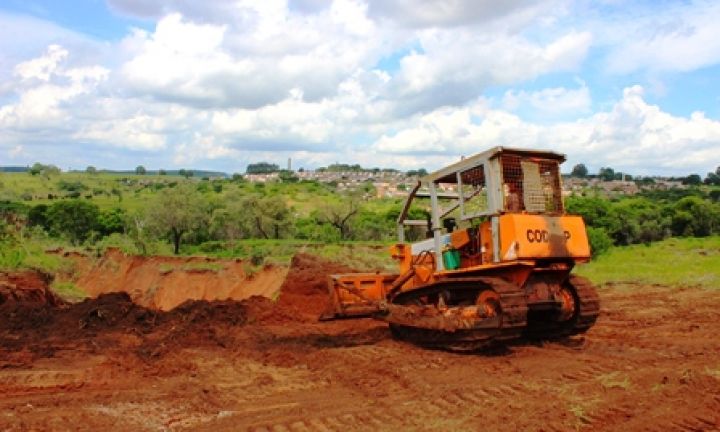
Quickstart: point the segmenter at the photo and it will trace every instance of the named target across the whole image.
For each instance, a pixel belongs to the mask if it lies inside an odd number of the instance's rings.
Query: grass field
[[[610,282],[630,282],[679,286],[700,286],[713,289],[720,289],[720,236],[703,238],[673,238],[648,245],[636,245],[624,247],[616,247],[588,264],[579,266],[576,272],[589,278],[598,285]]]
[[[259,193],[283,195],[288,205],[296,210],[299,214],[306,215],[323,203],[338,200],[338,195],[328,187],[313,183],[268,184],[240,183],[225,179],[204,180],[194,177],[188,179],[178,176],[172,176],[100,173],[94,174],[71,172],[47,176],[39,175],[33,176],[27,173],[0,173],[0,200],[21,201],[29,205],[50,204],[60,198],[72,197],[73,191],[80,194],[76,197],[95,203],[103,210],[118,207],[131,212],[141,209],[150,198],[166,187],[185,182],[196,184],[199,190],[207,192],[209,196],[222,199],[237,193],[244,194]]]

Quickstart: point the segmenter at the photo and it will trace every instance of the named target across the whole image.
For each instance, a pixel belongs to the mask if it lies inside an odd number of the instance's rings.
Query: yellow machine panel
[[[517,214],[505,214],[499,217],[500,261],[510,261],[520,259],[559,258],[565,257],[582,260],[590,259],[590,250],[585,225],[580,216],[556,216]]]

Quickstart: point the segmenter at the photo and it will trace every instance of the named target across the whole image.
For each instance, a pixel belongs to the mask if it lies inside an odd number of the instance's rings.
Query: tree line
[[[75,245],[93,244],[113,236],[130,240],[139,251],[146,253],[153,241],[170,242],[175,253],[181,252],[183,245],[198,245],[214,242],[218,244],[245,239],[299,239],[323,242],[354,240],[390,241],[397,235],[395,223],[403,200],[384,201],[370,200],[373,191],[370,184],[353,192],[341,194],[320,183],[306,182],[298,186],[308,194],[322,197],[313,201],[311,211],[300,212],[292,204],[292,197],[282,194],[282,188],[257,184],[233,190],[223,190],[223,181],[203,182],[182,181],[169,183],[148,198],[141,208],[135,211],[120,207],[104,209],[85,199],[74,199],[84,187],[80,182],[62,181],[58,184],[69,198],[32,206],[21,202],[0,202],[0,225],[26,226],[35,232],[52,237],[64,239]],[[720,234],[720,189],[691,188],[648,191],[635,196],[610,199],[597,196],[570,196],[566,201],[567,213],[582,215],[586,222],[592,249],[595,254],[601,254],[610,247],[656,241],[672,236],[704,236]],[[427,210],[412,207],[410,219],[427,219]],[[406,233],[409,240],[423,238],[424,232],[420,230]]]
[[[617,171],[610,167],[601,167],[596,175],[590,174],[588,169],[583,162],[574,166],[570,174],[571,177],[580,178],[597,178],[606,181],[620,180],[635,181],[645,183],[655,181],[650,177],[637,177],[630,174]],[[668,180],[679,181],[686,185],[696,186],[702,184],[720,186],[720,166],[718,166],[714,172],[708,172],[704,179],[698,174],[691,174],[687,176],[675,177],[669,177]]]
[[[395,235],[394,224],[400,209],[400,204],[391,205],[389,209],[379,211],[370,205],[368,188],[344,194],[335,194],[323,201],[307,215],[300,215],[288,202],[287,197],[266,190],[265,185],[257,184],[250,191],[233,190],[221,195],[222,187],[210,187],[208,182],[185,182],[169,185],[151,197],[139,211],[130,211],[120,207],[102,210],[91,201],[71,198],[33,206],[17,202],[0,203],[0,215],[6,220],[22,220],[25,225],[48,236],[64,239],[75,245],[92,244],[114,234],[130,238],[141,252],[147,252],[148,245],[154,241],[167,241],[172,244],[174,253],[180,253],[184,244],[196,245],[211,242],[247,239],[301,239],[325,242],[352,240],[388,240]],[[323,189],[322,185],[310,182],[309,189]],[[68,188],[75,189],[77,185],[71,183]]]
[[[566,212],[583,216],[588,229],[588,234],[594,255],[601,254],[613,245],[620,246],[657,241],[673,236],[682,237],[701,237],[720,234],[720,190],[704,192],[699,189],[644,192],[634,197],[625,197],[611,200],[595,196],[570,196],[566,201]]]

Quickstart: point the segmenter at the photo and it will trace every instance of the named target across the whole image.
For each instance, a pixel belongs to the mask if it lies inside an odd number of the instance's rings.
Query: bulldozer
[[[587,233],[582,217],[565,213],[561,184],[560,165],[567,158],[563,154],[547,151],[494,147],[421,177],[409,192],[397,220],[398,242],[390,248],[391,257],[399,264],[397,273],[357,273],[330,275],[328,283],[330,306],[320,320],[372,317],[387,322],[394,337],[427,347],[457,351],[476,351],[522,338],[553,339],[583,333],[592,327],[599,314],[599,298],[593,285],[586,279],[571,273],[576,264],[590,261],[591,255]],[[427,238],[413,242],[405,241],[412,234],[418,235],[418,230]],[[427,217],[411,219],[409,215],[418,213],[420,207]]]

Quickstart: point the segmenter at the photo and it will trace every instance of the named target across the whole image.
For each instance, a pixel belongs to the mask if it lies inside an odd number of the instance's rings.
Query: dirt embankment
[[[197,257],[156,257],[128,256],[117,250],[111,249],[98,261],[92,265],[87,265],[87,260],[77,256],[71,257],[77,261],[81,270],[77,285],[92,297],[111,292],[127,292],[133,302],[146,307],[169,311],[188,300],[243,300],[253,296],[276,297],[288,271],[287,267],[268,265],[256,267],[242,260],[222,260]]]
[[[8,273],[10,272],[0,272],[0,305],[6,304],[40,305],[60,306],[64,302],[47,288],[52,276],[50,275],[32,271]]]
[[[346,267],[318,260],[309,255],[299,254],[292,260],[288,278],[282,285],[282,293],[277,303],[262,295],[247,295],[261,290],[270,282],[279,286],[278,275],[287,272],[271,267],[263,268],[267,276],[245,279],[246,285],[239,284],[233,292],[236,297],[244,297],[239,301],[228,299],[218,300],[194,299],[200,297],[225,297],[228,291],[220,287],[220,293],[212,293],[212,282],[220,276],[214,272],[190,272],[189,276],[196,284],[207,283],[194,291],[179,286],[172,299],[180,303],[167,312],[152,302],[147,307],[131,297],[130,293],[143,292],[134,285],[121,285],[125,290],[111,289],[107,292],[74,304],[65,303],[49,289],[50,276],[34,272],[0,273],[0,331],[2,347],[6,352],[5,365],[49,355],[69,344],[80,346],[95,353],[98,340],[132,339],[133,353],[141,357],[155,357],[168,351],[180,350],[184,347],[220,343],[215,335],[228,329],[249,324],[281,325],[306,322],[315,322],[328,303],[326,270],[345,271]],[[82,278],[86,281],[105,281],[147,284],[147,279],[156,280],[157,262],[178,264],[198,261],[161,259],[156,260],[108,254]],[[114,266],[109,262],[119,262],[118,269],[105,278],[100,277],[101,269]],[[171,279],[163,281],[164,293],[170,293],[174,287],[168,284]],[[4,363],[0,351],[0,370]],[[167,306],[171,303],[159,303]]]
[[[350,270],[303,254],[294,259],[277,303],[259,296],[239,301],[191,300],[170,311],[159,311],[134,304],[126,293],[105,294],[74,305],[61,304],[44,294],[7,296],[10,285],[44,287],[43,277],[0,277],[4,284],[0,318],[0,430],[41,430],[384,431],[405,430],[660,431],[720,431],[720,292],[689,287],[624,285],[601,287],[602,313],[597,324],[586,336],[551,342],[521,343],[488,353],[463,355],[427,350],[392,339],[386,325],[368,319],[317,323],[313,311],[321,311],[327,298],[327,274]]]

